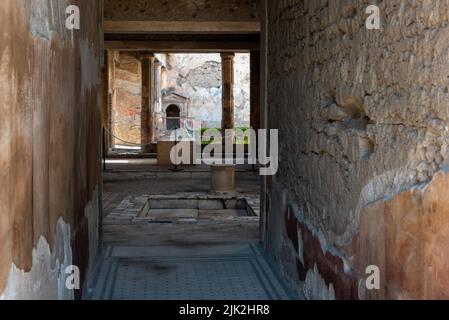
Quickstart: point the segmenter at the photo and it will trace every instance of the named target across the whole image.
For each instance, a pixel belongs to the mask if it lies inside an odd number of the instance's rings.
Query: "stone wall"
[[[65,270],[68,265],[79,265],[84,280],[95,259],[98,241],[99,191],[100,125],[99,83],[101,62],[102,24],[102,2],[77,0],[2,0],[0,7],[0,113],[0,181],[0,299],[68,299],[80,296],[81,291],[73,292],[65,288]],[[70,5],[79,5],[83,21],[81,30],[68,31],[65,26],[66,15],[64,10]]]
[[[140,61],[136,59],[136,55],[121,53],[119,59],[120,63],[116,63],[115,70],[115,104],[111,111],[111,119],[113,138],[113,145],[139,146],[141,141],[141,106],[142,102],[141,95],[142,88],[141,67]]]
[[[167,56],[166,60],[167,74],[167,81],[162,89],[164,94],[169,94],[175,92],[189,98],[189,116],[202,121],[204,127],[221,127],[222,107],[222,78],[221,59],[220,54],[172,54]],[[250,69],[249,54],[236,54],[235,61],[235,82],[234,93],[236,126],[249,126],[250,116]]]
[[[448,2],[442,1],[353,1],[286,0],[268,2],[268,127],[280,129],[280,166],[278,174],[268,180],[268,245],[278,260],[285,274],[307,298],[449,298],[447,228],[449,211],[446,167],[449,161],[448,144],[449,92],[448,88],[449,54]],[[380,291],[365,291],[365,270],[368,265],[380,266],[382,279]],[[377,3],[381,10],[382,30],[365,29],[366,7]]]
[[[163,20],[174,21],[198,20],[201,21],[246,21],[257,20],[259,17],[259,8],[260,0],[234,0],[230,1],[214,0],[171,0],[166,1],[152,0],[105,0],[105,20],[153,21],[159,21]]]

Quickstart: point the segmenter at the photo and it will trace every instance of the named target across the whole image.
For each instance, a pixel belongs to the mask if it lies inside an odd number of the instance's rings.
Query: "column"
[[[260,84],[260,51],[251,51],[250,56],[250,114],[251,112],[250,118],[251,120],[250,127],[256,130],[260,129]]]
[[[155,112],[161,112],[161,76],[163,63],[158,60],[156,60],[154,70],[154,98]]]
[[[110,73],[108,61],[108,57],[109,55],[107,51],[104,51],[103,65],[101,71],[101,82],[102,104],[102,147],[103,160],[108,157],[109,153],[110,145],[110,124],[109,119],[110,121],[109,94],[109,73]]]
[[[107,128],[108,130],[107,137],[109,148],[113,148],[117,142],[115,138],[113,138],[113,134],[115,130],[114,125],[115,119],[113,119],[114,111],[116,107],[116,89],[115,85],[116,69],[116,63],[119,62],[119,52],[111,50],[107,50],[107,67],[108,71],[107,90],[108,90],[107,95],[108,95],[107,100],[108,105],[107,116]]]
[[[222,63],[222,127],[223,131],[226,129],[234,129],[235,126],[234,121],[234,92],[233,94],[234,86],[234,61],[235,53],[221,53]]]
[[[162,90],[167,88],[167,68],[164,66],[162,66],[161,71],[161,88]]]
[[[151,144],[154,140],[154,70],[155,58],[154,54],[150,53],[142,54],[140,56],[142,71],[142,98],[141,121],[141,137],[142,153],[151,153]]]

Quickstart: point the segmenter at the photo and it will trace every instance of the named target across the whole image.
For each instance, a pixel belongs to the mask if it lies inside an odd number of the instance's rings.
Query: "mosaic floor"
[[[144,247],[109,247],[106,256],[98,270],[98,275],[95,280],[90,299],[99,300],[237,300],[266,300],[291,299],[290,295],[265,259],[260,248],[257,244],[246,245],[216,246],[199,250],[194,248]]]

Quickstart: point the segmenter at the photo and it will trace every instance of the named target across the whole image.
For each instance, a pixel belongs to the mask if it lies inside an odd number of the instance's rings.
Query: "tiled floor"
[[[115,300],[132,300],[136,299],[153,300],[259,300],[290,299],[288,292],[270,267],[257,244],[245,245],[217,246],[200,250],[181,249],[174,247],[109,247],[105,258],[99,270],[90,299],[98,300],[110,299]]]

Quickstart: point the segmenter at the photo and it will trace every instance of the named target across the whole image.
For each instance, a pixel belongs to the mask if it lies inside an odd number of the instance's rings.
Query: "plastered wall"
[[[95,258],[98,240],[98,217],[100,125],[99,81],[102,58],[102,1],[66,0],[2,0],[0,7],[0,133],[0,297],[6,299],[24,298],[29,299],[43,298],[48,299],[80,297],[81,292],[68,291],[63,284],[65,267],[72,264],[79,266],[83,281]],[[81,30],[68,30],[65,23],[66,17],[65,11],[68,5],[76,5],[81,9]]]

